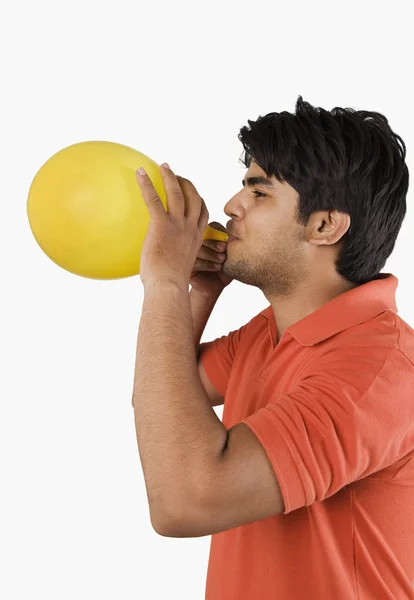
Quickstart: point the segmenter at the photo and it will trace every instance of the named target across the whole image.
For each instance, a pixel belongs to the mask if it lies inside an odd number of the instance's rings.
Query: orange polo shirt
[[[274,469],[284,498],[285,510],[282,514],[212,535],[205,596],[207,600],[404,600],[414,597],[414,332],[397,314],[395,295],[398,279],[391,274],[380,274],[379,278],[342,294],[286,329],[277,345],[275,317],[271,305],[240,328],[210,342],[201,344],[201,356],[206,373],[215,387],[225,398],[222,421],[227,430],[241,421],[250,427],[262,445]]]

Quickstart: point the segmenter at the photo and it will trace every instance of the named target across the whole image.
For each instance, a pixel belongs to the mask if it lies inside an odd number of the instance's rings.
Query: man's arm
[[[137,346],[133,399],[136,432],[139,452],[144,474],[152,523],[156,531],[164,527],[165,523],[172,522],[185,504],[189,507],[196,506],[205,487],[204,476],[208,477],[214,468],[226,445],[227,431],[212,407],[200,379],[197,366],[190,298],[188,291],[173,284],[161,283],[145,289]]]
[[[229,429],[227,445],[222,454],[209,464],[210,469],[203,472],[203,485],[197,502],[191,505],[182,502],[174,516],[161,524],[157,532],[165,537],[198,537],[211,535],[254,522],[282,514],[285,510],[283,494],[274,468],[258,438],[245,423],[240,423]]]
[[[196,356],[198,359],[199,351],[200,341],[211,313],[217,301],[219,296],[212,294],[203,294],[192,288],[189,294],[193,332],[193,339]],[[134,406],[134,395],[133,393],[132,402],[132,406]]]
[[[191,289],[189,296],[191,312],[191,316],[193,329],[193,337],[196,356],[198,357],[200,341],[211,313],[217,301],[219,296],[212,294],[203,294],[194,289]]]

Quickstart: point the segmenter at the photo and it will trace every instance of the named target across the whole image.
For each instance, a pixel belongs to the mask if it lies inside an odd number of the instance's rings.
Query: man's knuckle
[[[179,190],[175,190],[174,189],[173,194],[177,199],[182,200],[183,200],[183,195],[181,191]]]

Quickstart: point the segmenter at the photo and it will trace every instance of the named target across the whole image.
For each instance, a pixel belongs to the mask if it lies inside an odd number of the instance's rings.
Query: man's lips
[[[238,239],[238,236],[234,235],[232,231],[227,228],[226,227],[226,231],[229,237],[229,241],[234,239]]]

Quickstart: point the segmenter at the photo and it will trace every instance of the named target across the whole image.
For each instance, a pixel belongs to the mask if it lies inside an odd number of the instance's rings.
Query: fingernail
[[[166,169],[171,170],[171,169],[168,163],[162,163],[164,164],[160,165]]]
[[[217,245],[217,249],[220,250],[225,250],[226,248],[226,244],[224,243],[218,243]]]
[[[138,170],[138,173],[143,176],[146,175],[146,172],[144,168],[142,167],[141,166]]]

